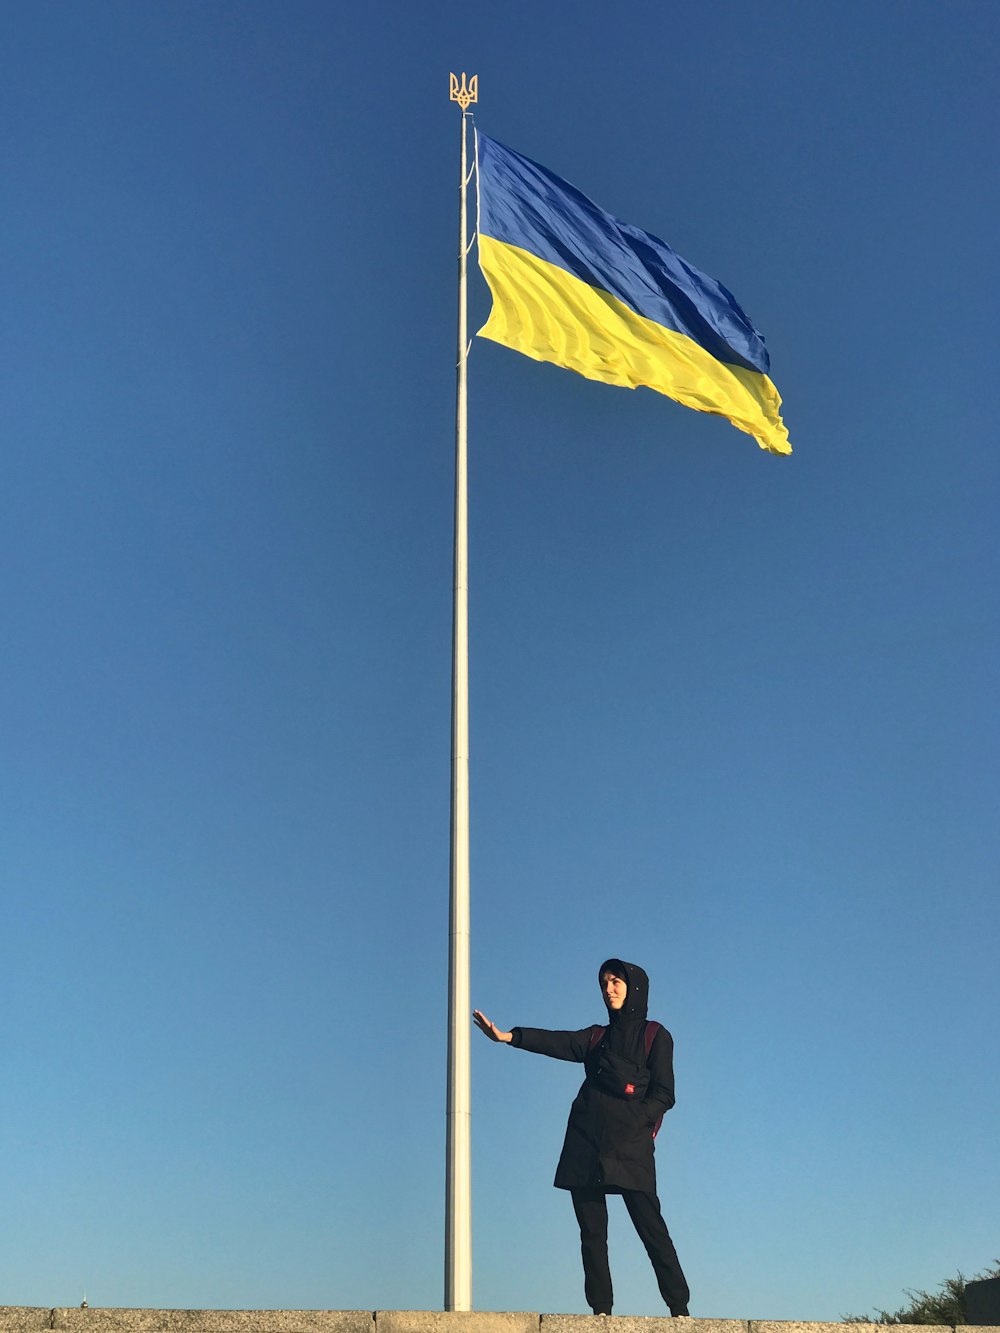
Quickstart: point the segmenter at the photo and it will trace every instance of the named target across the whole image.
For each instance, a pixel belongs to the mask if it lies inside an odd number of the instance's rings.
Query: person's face
[[[602,973],[600,981],[604,1001],[609,1011],[620,1011],[624,1005],[627,993],[627,982],[609,970]]]

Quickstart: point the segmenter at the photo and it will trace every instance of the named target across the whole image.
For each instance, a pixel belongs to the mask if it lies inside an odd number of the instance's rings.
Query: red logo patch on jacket
[[[628,1096],[634,1094],[635,1089],[635,1085],[631,1083],[625,1084],[625,1092]]]

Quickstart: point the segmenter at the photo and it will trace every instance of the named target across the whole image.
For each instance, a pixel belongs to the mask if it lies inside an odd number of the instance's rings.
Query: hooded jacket
[[[674,1105],[673,1037],[663,1026],[656,1033],[647,1059],[645,1048],[649,981],[642,967],[611,958],[601,965],[598,976],[609,969],[627,981],[627,996],[622,1010],[609,1012],[607,1029],[600,1041],[595,1043],[597,1024],[574,1032],[514,1027],[511,1044],[539,1054],[584,1064],[586,1077],[572,1105],[554,1183],[559,1189],[598,1188],[610,1193],[633,1190],[656,1193],[653,1130],[660,1117]]]

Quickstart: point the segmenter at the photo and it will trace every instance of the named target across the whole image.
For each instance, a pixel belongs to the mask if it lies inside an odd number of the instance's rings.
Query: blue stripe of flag
[[[561,268],[585,282],[618,298],[641,316],[691,338],[719,362],[768,375],[769,358],[764,340],[727,289],[685,261],[665,241],[615,218],[567,182],[540,165],[478,132],[480,233],[529,252]]]

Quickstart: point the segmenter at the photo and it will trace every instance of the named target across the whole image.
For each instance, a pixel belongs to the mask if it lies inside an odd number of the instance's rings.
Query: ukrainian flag
[[[663,241],[606,213],[578,190],[543,167],[477,132],[479,187],[479,263],[493,295],[493,308],[480,335],[542,361],[549,361],[606,383],[632,388],[646,386],[697,410],[722,415],[772,453],[791,454],[791,448],[779,411],[781,399],[769,376],[769,359],[764,340],[724,286],[687,263]]]

